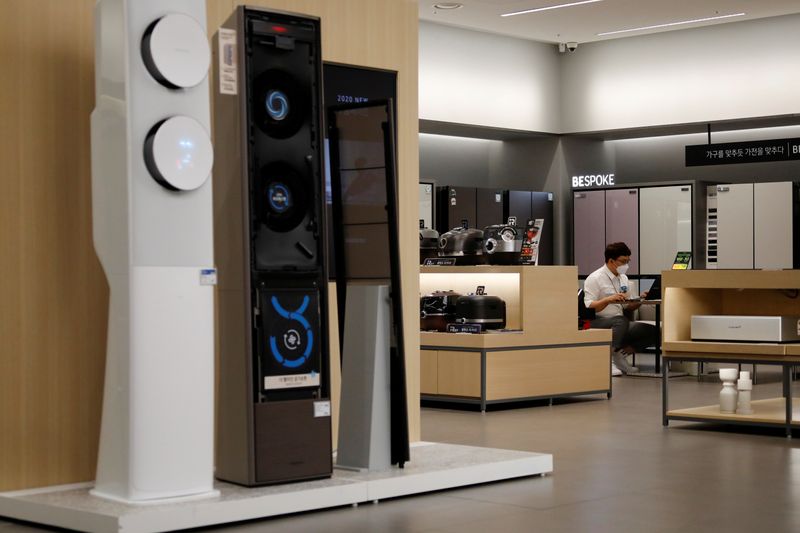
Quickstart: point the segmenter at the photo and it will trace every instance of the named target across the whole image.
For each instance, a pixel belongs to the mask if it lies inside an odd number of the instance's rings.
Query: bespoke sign
[[[592,174],[572,176],[572,188],[577,189],[613,186],[615,185],[614,177],[614,173],[608,173],[606,174]]]
[[[685,154],[686,166],[695,166],[748,163],[800,160],[800,139],[794,138],[731,143],[708,144],[702,145],[690,145],[685,147]]]

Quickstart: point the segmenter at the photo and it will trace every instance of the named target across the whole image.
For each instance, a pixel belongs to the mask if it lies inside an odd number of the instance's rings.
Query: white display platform
[[[411,449],[411,459],[404,469],[395,468],[382,472],[351,472],[336,469],[331,479],[256,488],[247,488],[219,482],[215,487],[222,494],[218,497],[164,504],[128,505],[99,499],[89,495],[90,485],[54,487],[24,491],[0,493],[0,516],[82,531],[142,533],[201,527],[353,504],[507,479],[547,474],[553,471],[553,455],[516,451],[433,443],[415,443]]]

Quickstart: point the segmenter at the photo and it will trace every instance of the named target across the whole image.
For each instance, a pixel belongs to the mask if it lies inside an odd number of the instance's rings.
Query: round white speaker
[[[184,116],[174,116],[155,125],[147,135],[144,148],[145,163],[153,178],[168,189],[182,191],[190,191],[201,187],[210,176],[213,164],[213,149],[209,134],[202,125],[192,118]]]
[[[187,15],[172,13],[159,18],[148,27],[142,39],[142,56],[147,69],[154,78],[169,88],[188,88],[196,86],[206,78],[210,63],[210,50],[205,30],[196,20]]]

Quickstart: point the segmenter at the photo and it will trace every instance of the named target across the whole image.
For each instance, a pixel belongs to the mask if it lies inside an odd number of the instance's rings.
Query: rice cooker
[[[525,233],[522,228],[512,225],[493,225],[485,228],[484,231],[483,252],[486,260],[489,264],[498,265],[505,265],[518,264],[520,260],[520,254]]]
[[[457,264],[462,265],[473,265],[483,263],[483,231],[475,228],[466,228],[457,227],[441,235],[439,239],[439,249],[438,253],[440,257],[456,257]]]
[[[424,331],[437,331],[446,332],[448,323],[456,322],[456,303],[461,294],[450,290],[446,291],[436,291],[420,298],[420,329]]]
[[[502,299],[496,296],[481,294],[469,294],[471,295],[460,296],[456,301],[456,322],[470,324],[481,324],[484,329],[503,329],[506,325],[506,304]]]
[[[438,257],[438,252],[439,232],[433,229],[421,228],[419,229],[420,249],[420,264],[424,264],[425,259],[430,258]]]

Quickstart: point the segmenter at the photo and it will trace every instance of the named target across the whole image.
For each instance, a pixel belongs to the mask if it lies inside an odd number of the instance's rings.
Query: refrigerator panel
[[[752,269],[754,265],[753,258],[754,249],[753,202],[753,184],[716,185],[717,193],[717,269]]]
[[[487,226],[501,224],[505,222],[504,215],[504,206],[503,197],[504,191],[501,190],[477,188],[476,191],[476,227],[482,229]]]
[[[792,182],[778,182],[774,183],[755,183],[754,188],[754,266],[758,269],[793,269],[793,248],[794,238],[793,233],[794,187]]]
[[[578,275],[587,275],[604,264],[604,253],[606,244],[605,227],[605,191],[601,190],[573,192],[573,237],[574,263],[578,266]]]
[[[555,224],[554,213],[554,197],[553,193],[547,192],[533,192],[531,206],[531,218],[536,219],[540,218],[544,220],[539,247],[539,265],[554,265],[554,228]]]
[[[692,244],[692,185],[678,185],[676,186],[644,187],[639,190],[639,273],[643,275],[654,275],[671,268],[677,251],[693,251]]]
[[[639,236],[639,205],[638,188],[622,189],[607,190],[605,198],[605,225],[606,242],[610,243],[615,242],[625,242],[632,251],[628,274],[638,274],[639,262],[638,258]]]
[[[468,187],[459,187],[447,186],[438,189],[439,198],[437,202],[439,207],[437,215],[437,229],[441,234],[456,227],[462,227],[462,221],[466,221],[467,226],[473,228],[477,226],[476,205],[476,189]]]
[[[532,206],[532,191],[518,191],[510,190],[505,192],[505,208],[504,217],[506,220],[511,216],[516,217],[518,226],[525,227],[527,221],[532,218],[531,206]]]

